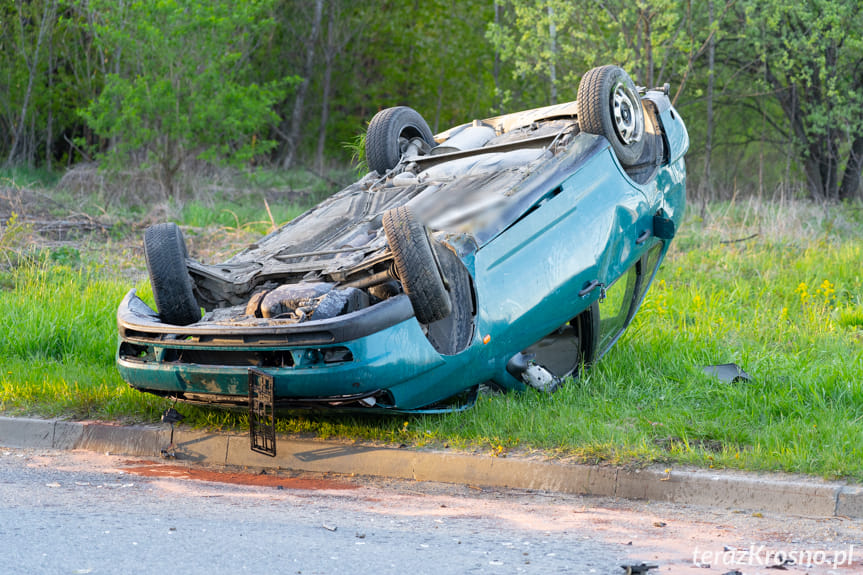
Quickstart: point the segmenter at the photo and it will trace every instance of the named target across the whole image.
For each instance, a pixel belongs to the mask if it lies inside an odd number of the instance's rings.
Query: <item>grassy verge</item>
[[[863,480],[863,272],[863,219],[859,206],[825,209],[808,204],[775,205],[752,202],[738,206],[718,205],[689,216],[634,322],[611,352],[588,373],[550,397],[537,393],[483,396],[472,410],[458,414],[416,417],[292,416],[278,419],[282,432],[481,450],[502,456],[510,451],[533,451],[588,462],[692,464],[700,466],[790,471]],[[114,370],[115,306],[133,283],[114,272],[98,249],[73,266],[57,264],[50,256],[5,273],[0,280],[0,409],[8,414],[64,415],[69,417],[154,421],[167,402],[129,390]],[[201,426],[244,428],[244,416],[221,411],[183,407],[188,422]],[[751,381],[725,384],[702,373],[702,365],[736,362],[753,376]],[[242,219],[267,222],[267,214],[244,214],[232,229],[243,229]],[[149,292],[145,280],[136,282],[140,292]]]

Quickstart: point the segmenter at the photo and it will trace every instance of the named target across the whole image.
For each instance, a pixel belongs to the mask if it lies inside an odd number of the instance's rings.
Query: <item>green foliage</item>
[[[555,89],[560,91],[559,101],[575,100],[579,76],[589,67],[594,46],[588,36],[588,21],[598,31],[608,24],[605,14],[600,8],[591,3],[560,0],[506,0],[500,3],[504,17],[497,23],[490,23],[487,33],[488,39],[500,54],[501,60],[510,64],[509,75],[512,81],[498,87],[504,91],[503,103],[507,108],[532,107],[550,104],[551,64],[555,67],[557,79]],[[553,25],[555,32],[555,43],[552,51],[551,30]],[[502,88],[509,83],[512,88]]]
[[[282,78],[263,84],[257,83],[243,64],[260,37],[269,33],[274,23],[271,19],[262,17],[270,5],[263,1],[236,3],[227,1],[165,0],[132,3],[125,8],[110,0],[91,3],[100,16],[94,32],[101,47],[118,58],[124,54],[124,64],[119,72],[108,74],[101,94],[82,112],[89,125],[99,134],[115,141],[104,157],[115,166],[128,162],[133,155],[143,151],[145,158],[158,166],[163,185],[171,191],[176,174],[189,157],[211,162],[226,161],[244,163],[271,150],[275,143],[261,136],[265,127],[276,119],[272,107],[284,94],[289,79]]]
[[[829,201],[859,197],[863,159],[863,82],[859,64],[863,46],[863,6],[855,0],[710,0],[703,2],[608,0],[432,0],[417,2],[327,0],[314,39],[311,30],[319,0],[257,0],[239,3],[172,0],[117,2],[110,0],[33,0],[0,4],[0,130],[13,136],[0,140],[0,158],[15,166],[66,166],[95,159],[134,180],[131,170],[143,166],[157,175],[164,192],[178,194],[187,174],[227,163],[247,167],[280,165],[290,149],[298,165],[346,164],[350,153],[341,143],[352,141],[379,108],[408,104],[424,115],[434,132],[469,120],[575,98],[579,78],[588,68],[611,63],[623,66],[638,84],[653,87],[668,82],[691,135],[689,158],[692,190],[707,194],[699,182],[710,158],[712,198],[756,191],[761,196],[790,197],[798,193]],[[301,72],[308,86],[300,107],[293,87]],[[708,38],[715,40],[715,61],[711,72],[708,62]],[[298,142],[293,142],[293,116],[299,118]],[[709,157],[704,143],[709,130],[712,135]],[[708,98],[708,77],[716,83]],[[707,100],[714,112],[708,124]]]
[[[356,136],[353,140],[349,140],[343,144],[344,148],[351,152],[351,163],[355,166],[356,174],[359,178],[360,177],[369,171],[366,159],[366,153],[365,149],[366,141],[366,132],[364,131]]]
[[[552,66],[555,71],[555,88],[559,101],[574,100],[581,75],[590,68],[610,63],[618,64],[628,71],[637,82],[651,87],[680,77],[685,70],[687,45],[683,42],[682,25],[688,17],[685,4],[671,0],[616,1],[602,2],[555,0],[503,0],[500,4],[504,10],[501,21],[489,25],[487,37],[499,52],[502,59],[510,65],[513,87],[507,90],[508,97],[515,106],[535,106],[549,104]]]
[[[859,157],[863,149],[863,80],[860,68],[863,56],[863,7],[857,0],[816,0],[805,2],[786,0],[750,0],[742,4],[745,26],[736,48],[752,55],[760,65],[750,77],[767,90],[773,90],[786,117],[787,127],[781,131],[797,148],[806,172],[807,182],[812,197],[833,200],[856,196],[863,159]]]
[[[0,357],[27,359],[50,358],[56,360],[72,357],[102,365],[110,365],[113,361],[113,348],[116,340],[113,335],[115,306],[125,291],[120,282],[100,279],[97,274],[56,263],[49,257],[17,269],[14,274],[14,290],[0,294]]]
[[[365,99],[373,105],[370,109],[364,101],[359,117],[363,125],[381,108],[398,105],[409,105],[422,113],[434,133],[449,127],[454,123],[488,116],[494,101],[492,71],[494,56],[493,48],[482,40],[487,23],[493,16],[492,3],[484,0],[430,0],[416,3],[398,2],[365,3],[360,18],[368,24],[355,43],[362,59],[355,80],[357,87],[362,87]],[[352,132],[340,141],[345,141],[360,130],[355,122]]]

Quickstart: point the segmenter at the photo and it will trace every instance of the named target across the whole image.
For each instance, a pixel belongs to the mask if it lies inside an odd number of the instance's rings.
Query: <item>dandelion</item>
[[[658,314],[663,315],[667,312],[667,298],[665,293],[660,292],[656,294],[651,303],[653,304],[650,307]]]
[[[825,279],[817,289],[816,292],[818,294],[823,298],[824,304],[828,306],[832,306],[834,302],[834,297],[836,292],[835,285],[830,282],[829,280]]]
[[[795,291],[799,294],[800,301],[802,305],[806,305],[810,297],[807,284],[805,282],[801,282],[797,287]]]

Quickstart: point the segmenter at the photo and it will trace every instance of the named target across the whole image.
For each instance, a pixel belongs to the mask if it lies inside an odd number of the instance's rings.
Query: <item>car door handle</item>
[[[604,300],[605,296],[605,285],[597,280],[592,280],[581,290],[577,293],[581,298],[585,297],[595,290],[595,289],[600,288],[600,300]]]
[[[652,234],[651,230],[644,230],[638,237],[636,240],[636,245],[640,245],[647,241],[647,240]]]

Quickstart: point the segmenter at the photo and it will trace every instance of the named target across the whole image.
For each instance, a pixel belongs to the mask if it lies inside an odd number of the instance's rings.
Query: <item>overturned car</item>
[[[591,69],[581,80],[577,101],[470,122],[434,135],[419,114],[406,106],[381,110],[370,123],[365,141],[369,174],[221,264],[207,265],[189,258],[180,229],[171,223],[152,226],[145,233],[145,253],[157,309],[153,310],[130,290],[117,311],[120,340],[117,361],[122,377],[135,389],[188,402],[250,406],[252,410],[309,406],[426,412],[469,405],[471,392],[484,382],[508,389],[538,388],[549,391],[603,355],[626,328],[643,298],[681,220],[685,203],[685,154],[689,144],[686,128],[668,99],[668,89],[640,90],[618,66]]]

